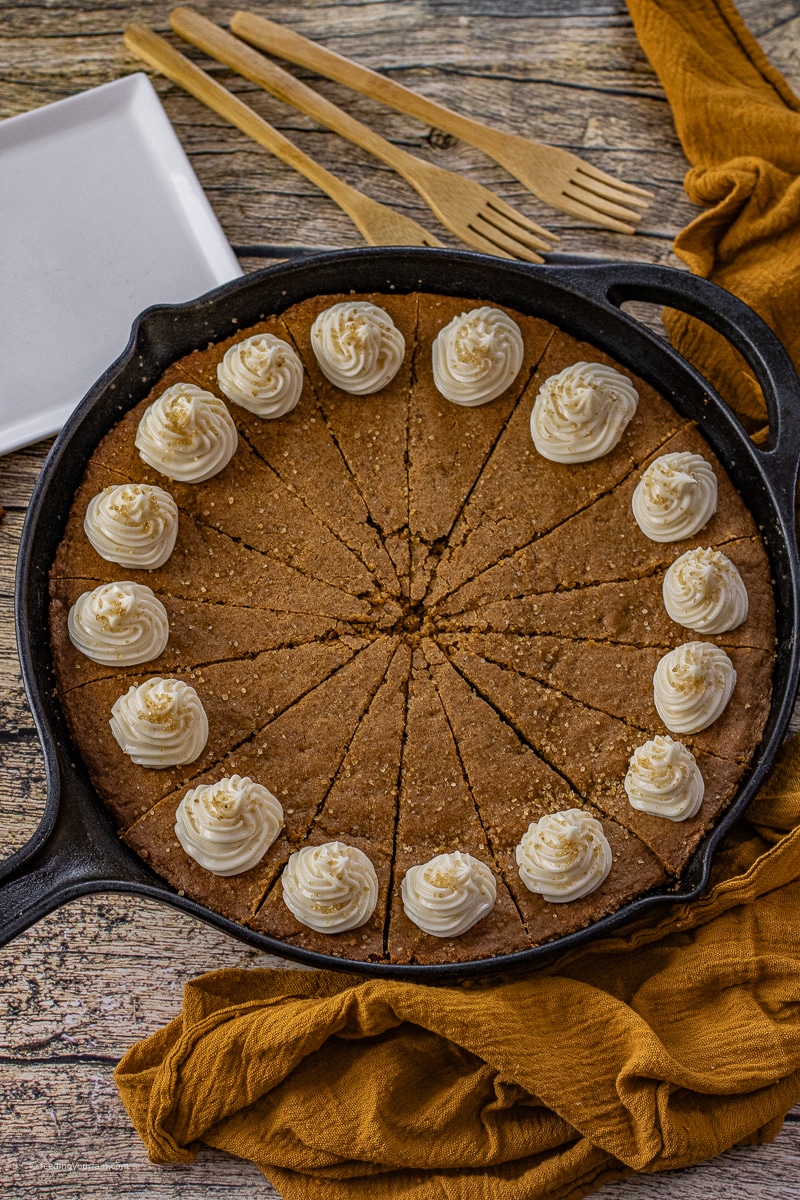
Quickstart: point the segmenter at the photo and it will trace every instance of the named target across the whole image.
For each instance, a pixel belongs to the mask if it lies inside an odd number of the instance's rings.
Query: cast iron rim
[[[731,294],[679,271],[637,263],[582,267],[530,267],[463,251],[393,248],[340,251],[273,267],[229,283],[188,304],[149,308],[136,319],[127,349],[88,392],[53,446],[32,497],[20,544],[15,611],[23,679],[44,754],[48,793],[43,819],[29,843],[0,866],[0,945],[61,904],[93,892],[133,893],[173,905],[263,951],[316,967],[430,982],[528,967],[608,933],[659,905],[691,902],[704,891],[716,847],[753,797],[772,763],[791,717],[800,671],[800,566],[794,532],[794,493],[800,437],[800,387],[789,359],[765,324]],[[585,928],[542,945],[493,958],[460,963],[424,964],[370,963],[299,948],[246,928],[179,894],[118,840],[110,815],[94,793],[53,695],[54,680],[47,638],[47,573],[54,554],[42,556],[42,545],[55,546],[60,539],[72,495],[92,450],[106,429],[145,394],[167,365],[198,344],[197,329],[206,329],[209,340],[219,340],[240,322],[235,313],[255,297],[274,296],[247,309],[242,328],[309,295],[349,290],[378,292],[397,289],[471,295],[544,315],[572,334],[593,342],[655,386],[680,411],[695,418],[759,521],[775,575],[779,627],[772,707],[762,741],[732,803],[695,852],[678,885],[640,896]],[[666,344],[617,307],[627,299],[667,302],[708,320],[745,353],[765,392],[770,412],[770,440],[757,450],[729,409],[699,373]],[[171,348],[159,353],[159,338]]]

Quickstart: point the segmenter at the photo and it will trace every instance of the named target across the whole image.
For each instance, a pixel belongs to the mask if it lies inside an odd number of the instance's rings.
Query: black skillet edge
[[[792,712],[800,670],[800,572],[794,526],[794,495],[800,439],[800,386],[789,358],[766,325],[733,295],[682,272],[638,263],[574,267],[529,267],[468,252],[393,248],[342,251],[275,266],[225,285],[188,304],[149,308],[135,321],[127,349],[92,388],[63,429],[44,466],[31,501],[20,547],[16,600],[17,635],[23,678],[44,752],[48,789],[44,817],[30,842],[0,866],[0,944],[4,944],[53,909],[83,894],[106,891],[133,893],[169,903],[262,950],[314,966],[431,982],[522,968],[609,932],[661,904],[693,901],[706,887],[713,850],[756,793],[781,743]],[[778,639],[772,708],[761,744],[734,801],[694,855],[678,886],[640,897],[584,929],[533,949],[471,963],[404,965],[359,962],[306,951],[245,928],[178,894],[118,839],[110,814],[97,798],[68,735],[56,698],[47,631],[48,573],[85,465],[100,438],[155,382],[168,364],[186,353],[313,294],[353,291],[423,290],[474,296],[545,316],[575,336],[597,344],[656,387],[680,411],[696,419],[760,524],[775,575]],[[729,409],[705,380],[666,344],[616,307],[627,299],[666,303],[706,320],[731,340],[748,360],[767,397],[772,433],[764,449],[755,448]]]

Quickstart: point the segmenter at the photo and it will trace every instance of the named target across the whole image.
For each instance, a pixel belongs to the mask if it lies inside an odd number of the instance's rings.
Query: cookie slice
[[[539,455],[532,442],[529,419],[540,386],[551,376],[579,361],[597,362],[619,369],[619,365],[594,347],[557,330],[549,344],[531,382],[525,390],[484,469],[451,536],[449,550],[444,557],[430,596],[435,603],[460,585],[585,507],[627,477],[633,469],[686,423],[655,390],[638,377],[626,372],[639,392],[638,408],[617,446],[595,461],[570,464],[553,462]]]
[[[450,726],[496,861],[511,892],[534,944],[572,932],[623,905],[627,900],[665,881],[663,866],[640,840],[604,816],[570,787],[563,778],[538,757],[488,703],[480,699],[440,652],[423,644]],[[611,844],[614,857],[611,872],[600,888],[580,901],[554,905],[528,890],[519,875],[514,851],[530,824],[546,814],[578,807],[600,820]]]
[[[635,647],[591,641],[574,641],[550,636],[529,637],[501,634],[472,635],[460,642],[472,652],[551,687],[582,704],[616,717],[649,736],[670,733],[657,714],[653,696],[653,674],[666,649],[662,647]],[[674,735],[693,749],[744,762],[750,759],[760,739],[769,712],[773,655],[757,648],[729,648],[728,652],[738,676],[735,690],[724,712],[711,726],[694,734]]]
[[[409,689],[406,735],[402,761],[399,812],[395,844],[395,866],[388,935],[388,955],[395,962],[458,962],[490,957],[527,948],[531,943],[520,916],[495,863],[434,682],[421,652],[417,649]],[[464,851],[488,865],[493,872],[497,889],[496,907],[469,930],[456,937],[440,938],[424,933],[404,913],[401,891],[402,880],[410,866],[426,863],[438,854]]]
[[[393,595],[398,594],[398,584],[390,561],[375,530],[369,525],[366,507],[354,483],[349,470],[331,436],[317,402],[314,390],[306,373],[300,398],[296,408],[277,419],[264,419],[225,398],[239,434],[282,480],[289,491],[299,497],[322,523],[342,540],[376,576],[380,585]],[[182,374],[200,386],[222,397],[217,377],[217,368],[229,348],[244,337],[242,333],[234,333],[230,338],[184,357],[176,365]],[[247,336],[268,332],[291,345],[293,340],[285,323],[279,316],[265,318],[247,331]],[[160,395],[166,385],[160,385],[154,394]]]
[[[410,570],[409,593],[412,605],[418,605],[424,600],[439,559],[438,548],[432,547],[417,539],[412,539],[410,543]]]
[[[411,565],[410,552],[410,541],[406,528],[397,533],[387,536],[385,540],[386,549],[391,559],[398,578],[401,594],[404,600],[409,599]]]
[[[169,639],[163,654],[143,664],[129,665],[122,663],[107,665],[95,662],[76,649],[69,637],[67,621],[69,611],[80,595],[96,587],[93,580],[61,580],[54,582],[50,610],[50,628],[55,670],[63,691],[97,680],[141,673],[146,670],[153,675],[169,675],[207,663],[237,659],[249,659],[264,651],[316,641],[332,640],[340,634],[355,632],[348,624],[330,618],[182,599],[163,594],[158,597],[166,610],[169,623]]]
[[[117,744],[109,725],[112,707],[121,694],[155,676],[152,671],[143,670],[122,680],[104,679],[78,687],[62,695],[62,704],[69,726],[81,743],[83,758],[94,785],[122,827],[128,826],[162,797],[200,775],[278,714],[352,658],[361,643],[350,645],[341,639],[330,644],[318,643],[266,652],[251,660],[213,663],[175,676],[196,689],[208,717],[209,737],[203,753],[191,764],[158,770],[135,765]],[[79,734],[90,725],[94,736],[89,740]]]
[[[617,488],[562,524],[459,588],[441,604],[441,613],[452,614],[490,602],[603,582],[641,578],[664,569],[688,549],[697,546],[723,547],[733,540],[758,536],[754,520],[714,454],[695,427],[684,429],[659,448],[658,455],[686,450],[703,455],[714,467],[718,486],[718,510],[696,537],[668,543],[654,542],[641,532],[632,514],[631,501],[642,472],[636,471]]]
[[[650,736],[599,710],[589,708],[554,690],[465,650],[449,648],[448,657],[455,668],[476,690],[552,768],[562,774],[578,793],[646,844],[672,874],[681,871],[707,829],[732,799],[746,765],[699,752],[696,756],[705,784],[703,805],[696,816],[679,823],[638,812],[629,804],[623,784],[632,752]]]
[[[256,867],[241,875],[224,879],[201,867],[181,848],[174,834],[175,814],[188,785],[173,791],[123,834],[124,840],[173,886],[220,913],[244,924],[251,917],[296,844],[300,842],[339,769],[360,718],[381,682],[395,646],[390,639],[380,639],[260,730],[246,742],[191,781],[191,787],[235,774],[248,776],[277,795],[284,809],[284,831]]]
[[[442,619],[437,626],[444,631],[472,630],[530,634],[551,634],[578,639],[593,639],[625,644],[671,648],[691,639],[704,636],[675,623],[669,617],[663,604],[663,584],[665,572],[663,568],[654,575],[635,580],[592,585],[559,592],[494,602]],[[749,612],[745,622],[732,631],[712,636],[715,643],[724,647],[749,646],[772,652],[775,645],[774,601],[770,581],[770,566],[761,539],[754,537],[725,543],[724,552],[738,568],[748,592]]]
[[[385,537],[395,533],[408,523],[407,436],[408,401],[417,322],[417,295],[344,294],[312,298],[290,308],[283,316],[300,354],[331,433],[349,468],[372,519]],[[405,340],[405,355],[399,370],[392,380],[378,392],[368,395],[351,395],[332,384],[321,371],[311,346],[311,327],[318,314],[343,301],[372,303],[386,311]]]
[[[163,390],[159,385],[150,396],[132,409],[120,422],[113,439],[105,439],[98,449],[97,462],[120,476],[116,483],[125,481],[154,484],[169,492],[181,510],[190,514],[200,523],[206,524],[312,577],[360,596],[375,591],[374,579],[364,564],[311,510],[241,437],[231,462],[208,480],[190,484],[170,479],[144,462],[133,444],[138,426],[147,405]]]
[[[480,301],[455,297],[421,295],[414,372],[409,407],[409,527],[413,535],[428,543],[447,537],[531,374],[554,332],[554,327],[545,321],[517,313],[500,305],[491,306],[509,313],[521,329],[525,350],[521,370],[509,388],[494,400],[477,407],[465,407],[448,400],[438,392],[433,379],[432,348],[436,336],[454,317],[480,307]]]
[[[311,577],[355,595],[375,594],[375,579],[361,560],[291,492],[280,478],[241,438],[237,451],[230,463],[217,475],[200,484],[168,484],[178,506],[200,522],[211,526],[249,547],[278,560]]]
[[[132,570],[125,565],[107,561],[94,550],[84,532],[83,523],[87,505],[95,494],[119,482],[119,476],[102,467],[90,464],[75,497],[51,573],[52,579],[71,578],[110,582],[123,578],[145,584],[155,591],[181,597],[270,609],[321,614],[341,620],[365,621],[372,619],[373,609],[367,600],[310,577],[208,526],[197,522],[186,511],[179,514],[177,542],[171,556],[163,566],[153,570]]]
[[[359,726],[334,782],[301,845],[317,845],[339,840],[359,849],[371,860],[378,878],[379,892],[374,916],[361,927],[339,934],[321,934],[300,923],[284,904],[281,882],[277,880],[251,923],[253,927],[298,946],[351,959],[377,961],[383,958],[385,925],[391,876],[392,856],[406,702],[405,691],[410,669],[410,653],[407,646],[400,644],[385,676]]]

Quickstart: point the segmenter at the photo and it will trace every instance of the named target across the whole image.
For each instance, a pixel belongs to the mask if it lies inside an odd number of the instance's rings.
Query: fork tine
[[[481,221],[482,213],[477,213],[476,218],[476,223],[470,223],[466,228],[484,238],[493,247],[489,252],[495,254],[499,252],[514,259],[521,259],[528,262],[539,263],[545,262],[541,256],[520,242],[507,236],[503,231],[488,223]]]
[[[572,179],[562,193],[569,198],[583,204],[599,213],[633,224],[640,222],[643,214],[637,211],[628,209],[597,196],[581,186],[577,186]]]
[[[528,233],[545,239],[546,243],[554,243],[560,240],[559,236],[547,230],[530,220],[517,210],[498,197],[495,193],[490,193],[490,198],[486,202],[488,206]],[[545,244],[542,248],[547,249],[551,248],[549,244]]]
[[[579,172],[607,185],[618,191],[622,191],[650,199],[654,199],[654,193],[615,177],[595,167],[584,160],[580,160]],[[636,203],[631,197],[630,203]]]
[[[577,217],[600,225],[611,230],[628,234],[635,233],[636,227],[606,215],[587,205],[569,197],[566,192],[562,192],[559,198],[559,204],[563,211]]]
[[[463,242],[480,252],[505,258],[514,258],[512,254],[506,252],[490,241],[471,225],[466,225],[458,235]]]
[[[550,251],[552,248],[550,244],[537,236],[528,234],[528,232],[496,210],[491,203],[487,203],[484,207],[477,212],[476,216],[496,230],[502,232],[514,241],[534,250]]]
[[[619,188],[613,187],[589,175],[578,168],[572,178],[571,182],[585,189],[595,195],[617,203],[624,207],[632,205],[642,209],[650,207],[651,201],[630,193],[622,192]]]

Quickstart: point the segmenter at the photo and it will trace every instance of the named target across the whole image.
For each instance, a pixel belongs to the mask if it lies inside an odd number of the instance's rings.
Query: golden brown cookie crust
[[[93,783],[115,815],[125,841],[177,889],[236,921],[302,948],[367,962],[454,963],[513,953],[577,930],[680,873],[703,836],[730,802],[763,733],[771,696],[775,618],[768,560],[754,520],[700,432],[646,383],[625,371],[640,392],[637,412],[614,450],[592,463],[565,465],[540,458],[529,436],[530,411],[542,380],[579,360],[617,366],[606,354],[541,320],[506,309],[519,324],[525,347],[524,367],[507,391],[479,409],[452,404],[436,392],[431,371],[432,341],[453,316],[486,303],[479,298],[373,295],[314,297],[179,360],[99,444],[75,497],[51,573],[51,640],[61,704]],[[679,824],[632,809],[622,784],[631,752],[646,739],[667,732],[653,706],[652,675],[661,654],[698,636],[669,620],[660,594],[667,566],[692,546],[719,546],[738,567],[749,593],[750,615],[738,629],[708,639],[727,649],[739,676],[727,711],[709,729],[681,739],[694,752],[706,787],[698,815]],[[228,347],[257,332],[271,332],[297,348],[306,372],[299,404],[282,418],[266,421],[229,402],[240,440],[237,452],[222,472],[201,484],[175,483],[144,464],[133,443],[143,410],[173,382],[192,382],[221,396],[216,369]],[[187,788],[232,774],[249,775],[279,796],[285,827],[259,864],[241,875],[220,879],[185,855],[174,834],[175,812]],[[107,718],[117,696],[156,674],[177,678],[196,686],[209,718],[209,743],[194,764],[157,772],[133,765],[112,737]],[[293,851],[337,839],[358,847],[372,860],[380,883],[376,913],[359,929],[328,937],[300,925],[283,903],[280,874]],[[366,299],[387,309],[405,338],[407,355],[394,381],[373,397],[348,396],[326,381],[313,355],[308,331],[317,314],[341,299]],[[578,806],[600,819],[612,850],[612,869],[601,887],[580,901],[552,905],[525,888],[516,869],[515,848],[532,820]],[[135,666],[106,667],[84,658],[68,640],[67,613],[81,593],[122,578],[148,585],[167,608],[171,638],[159,659]],[[155,483],[171,492],[180,510],[177,546],[163,568],[133,571],[100,558],[82,531],[86,505],[100,490],[127,481]],[[642,471],[654,456],[689,449],[711,462],[720,488],[717,512],[697,537],[674,543],[653,543],[637,528],[629,503]],[[495,909],[459,938],[435,938],[417,929],[402,909],[401,884],[408,867],[458,849],[488,864],[498,885]]]

